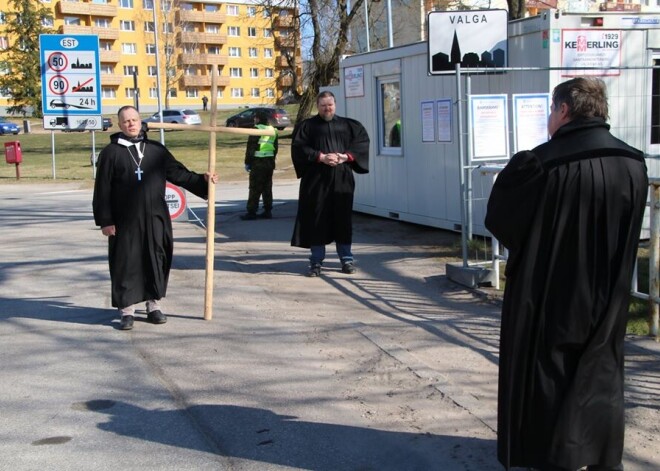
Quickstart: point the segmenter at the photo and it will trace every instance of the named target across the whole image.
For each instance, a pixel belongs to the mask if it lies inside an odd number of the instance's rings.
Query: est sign
[[[44,117],[44,128],[49,129],[102,129],[99,43],[97,35],[40,35],[40,47],[42,90],[42,109]]]

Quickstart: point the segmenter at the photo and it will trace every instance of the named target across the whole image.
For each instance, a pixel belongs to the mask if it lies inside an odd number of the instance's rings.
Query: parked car
[[[102,130],[105,131],[106,131],[113,126],[113,124],[111,118],[109,118],[103,117],[102,120],[103,124],[102,125]]]
[[[286,110],[280,108],[260,107],[253,107],[232,116],[226,119],[226,127],[234,127],[249,128],[254,127],[254,117],[257,112],[264,112],[268,115],[269,123],[277,129],[282,130],[291,124],[290,118]]]
[[[163,123],[174,123],[194,125],[201,125],[202,123],[200,115],[196,111],[189,109],[176,110],[172,109],[165,109],[162,111],[163,117]],[[156,122],[156,123],[160,122],[160,117],[158,112],[149,117],[142,120],[143,123]]]
[[[17,135],[20,131],[20,127],[16,124],[7,120],[5,117],[0,117],[0,134],[4,135],[5,134],[12,134]]]

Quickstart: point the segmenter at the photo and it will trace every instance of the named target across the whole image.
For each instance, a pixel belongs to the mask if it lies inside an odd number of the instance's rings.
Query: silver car
[[[169,109],[165,109],[162,111],[163,117],[163,123],[175,123],[193,125],[201,125],[202,123],[200,115],[195,110],[185,109],[179,110]],[[160,117],[158,112],[147,118],[142,120],[143,123],[156,122],[160,122]]]

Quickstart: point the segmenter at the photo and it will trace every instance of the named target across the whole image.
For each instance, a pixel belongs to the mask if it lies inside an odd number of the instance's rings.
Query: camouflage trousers
[[[273,203],[272,186],[272,179],[275,166],[275,158],[265,157],[260,158],[253,158],[251,161],[251,168],[249,178],[249,194],[246,208],[248,213],[256,213],[258,209],[260,196],[263,201],[263,209],[271,212]]]

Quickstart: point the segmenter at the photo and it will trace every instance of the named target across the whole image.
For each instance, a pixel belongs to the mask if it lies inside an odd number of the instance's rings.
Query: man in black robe
[[[531,150],[517,153],[498,176],[488,203],[486,226],[509,250],[501,325],[498,406],[498,458],[505,467],[522,466],[548,470],[576,470],[584,466],[592,470],[622,470],[624,427],[623,383],[624,364],[623,351],[632,274],[646,201],[648,180],[643,153],[612,136],[609,131],[606,89],[603,81],[593,78],[576,78],[558,85],[554,90],[548,130],[552,140]]]
[[[194,173],[178,162],[166,148],[158,142],[147,139],[138,111],[133,106],[125,106],[118,111],[118,121],[121,132],[110,136],[111,143],[101,151],[94,190],[93,207],[95,222],[109,241],[109,264],[111,280],[112,305],[118,308],[121,316],[120,330],[129,330],[133,327],[136,304],[146,300],[147,320],[155,324],[163,324],[167,320],[159,305],[159,300],[165,296],[173,252],[172,224],[165,199],[166,181],[182,187],[202,198],[206,198],[208,193],[208,178],[217,183],[217,175]]]
[[[320,276],[325,254],[325,245],[334,242],[344,273],[355,274],[352,249],[352,212],[355,183],[353,172],[361,174],[368,173],[369,151],[369,137],[364,127],[357,120],[336,116],[335,111],[335,97],[330,91],[323,91],[317,97],[317,115],[298,124],[293,132],[292,157],[297,177],[301,179],[299,193],[298,210],[291,245],[311,249],[309,276]]]

